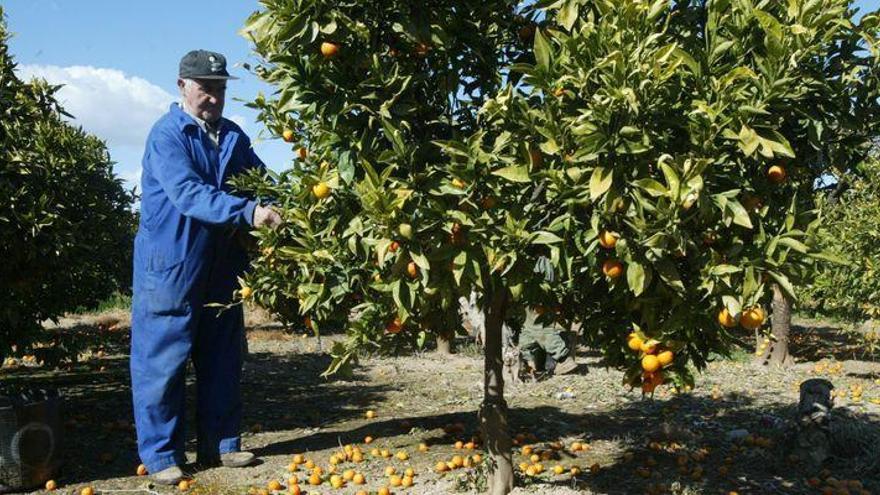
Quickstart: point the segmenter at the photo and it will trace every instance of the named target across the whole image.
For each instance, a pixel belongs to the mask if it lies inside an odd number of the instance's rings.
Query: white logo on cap
[[[220,72],[222,69],[222,64],[216,60],[216,59],[213,55],[208,57],[209,62],[211,62],[211,68],[212,72]]]

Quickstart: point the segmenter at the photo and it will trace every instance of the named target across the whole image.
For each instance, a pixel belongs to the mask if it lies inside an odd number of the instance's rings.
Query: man
[[[541,307],[527,309],[525,318],[519,340],[519,348],[532,376],[537,371],[543,371],[551,375],[561,375],[573,372],[577,367],[572,350],[572,346],[566,330],[556,322],[555,310]]]
[[[255,455],[241,451],[239,430],[241,419],[240,383],[243,324],[242,306],[221,312],[204,304],[232,302],[237,278],[247,268],[247,255],[229,232],[257,227],[277,228],[282,221],[278,213],[247,198],[231,194],[227,179],[250,168],[264,168],[243,131],[234,123],[222,117],[227,79],[231,79],[222,54],[197,49],[186,54],[180,62],[178,85],[183,103],[174,105],[153,127],[147,139],[141,181],[140,221],[134,248],[131,361],[132,391],[139,455],[156,482],[173,485],[183,479],[185,374],[188,359],[192,357],[197,379],[197,417],[198,463],[238,467],[250,464]]]

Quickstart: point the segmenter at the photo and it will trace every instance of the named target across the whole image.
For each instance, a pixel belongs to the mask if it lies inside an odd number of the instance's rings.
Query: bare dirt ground
[[[692,393],[674,394],[665,388],[651,400],[621,386],[622,373],[602,367],[600,359],[583,350],[579,373],[507,388],[511,429],[524,440],[514,454],[515,465],[528,460],[520,449],[526,445],[543,454],[544,473],[530,477],[517,470],[517,493],[576,493],[781,494],[822,493],[827,478],[846,481],[847,490],[829,493],[880,493],[880,363],[871,359],[858,335],[822,322],[798,321],[794,351],[798,364],[786,369],[754,368],[747,354],[710,364]],[[456,440],[467,441],[478,432],[476,413],[482,396],[481,357],[474,345],[461,341],[456,356],[428,354],[360,359],[350,376],[327,380],[319,376],[330,363],[314,337],[286,333],[263,317],[249,320],[249,355],[244,369],[244,447],[260,456],[259,464],[242,469],[185,467],[195,480],[191,493],[243,494],[266,488],[269,481],[278,480],[287,491],[291,474],[297,475],[303,493],[353,493],[364,488],[372,493],[389,483],[385,468],[413,468],[417,472],[413,488],[392,488],[393,494],[477,493],[485,487],[484,464],[436,474],[435,463],[484,451],[454,448]],[[67,318],[55,329],[57,347],[79,354],[76,364],[6,366],[0,374],[5,382],[59,388],[65,399],[64,469],[57,475],[60,493],[73,493],[88,485],[100,493],[179,493],[176,487],[153,487],[147,478],[134,475],[138,461],[132,422],[128,364],[128,317],[123,313]],[[799,383],[814,376],[830,379],[836,388],[834,455],[820,472],[788,456],[786,435],[797,403]],[[339,473],[352,468],[366,477],[366,485],[331,489],[327,483],[309,487],[304,466],[292,473],[287,469],[295,454],[302,454],[327,470],[329,456],[350,443],[361,446],[365,461],[338,465]],[[406,461],[372,456],[372,448],[408,452]],[[193,385],[188,405],[190,432],[194,431]],[[586,444],[585,450],[572,452],[569,446],[576,441]],[[322,338],[321,347],[328,350],[333,336]],[[194,461],[195,444],[188,444],[188,459]],[[559,441],[565,448],[555,451],[550,443]],[[557,464],[565,468],[563,475],[552,472]],[[430,446],[426,453],[418,451],[420,442]],[[378,415],[371,420],[364,417],[369,409]],[[368,435],[376,439],[368,446],[363,441]],[[573,477],[572,466],[582,471]]]

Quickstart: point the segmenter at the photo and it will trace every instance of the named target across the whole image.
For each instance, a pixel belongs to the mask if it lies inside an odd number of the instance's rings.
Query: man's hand
[[[257,206],[254,211],[253,225],[258,228],[264,226],[274,229],[281,225],[283,221],[278,212],[271,207],[266,207],[258,205]]]

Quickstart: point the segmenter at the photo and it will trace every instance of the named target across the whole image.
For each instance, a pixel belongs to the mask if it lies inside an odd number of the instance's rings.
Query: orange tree
[[[438,311],[451,311],[459,297],[477,291],[486,318],[485,385],[480,417],[493,468],[490,491],[504,494],[512,488],[513,475],[501,370],[501,325],[512,309],[522,306],[550,309],[541,317],[582,322],[586,338],[625,372],[625,382],[648,393],[667,381],[683,388],[693,386],[691,367],[702,368],[713,353],[725,353],[739,338],[733,327],[761,330],[771,283],[790,295],[795,281],[804,280],[822,253],[813,246],[812,180],[831,163],[845,167],[876,128],[875,52],[857,47],[874,47],[876,16],[852,26],[847,1],[754,3],[747,0],[710,2],[544,1],[523,8],[516,2],[364,2],[265,2],[244,29],[265,62],[255,72],[279,87],[276,97],[254,101],[269,129],[294,144],[299,161],[285,173],[243,178],[237,186],[276,199],[289,223],[277,232],[259,232],[261,257],[243,283],[242,295],[284,313],[295,307],[315,325],[334,319],[346,322],[351,339],[334,347],[334,371],[359,349],[384,348],[434,332]]]
[[[0,9],[0,132],[0,260],[0,291],[4,298],[0,311],[0,355],[8,353],[14,345],[22,353],[39,335],[41,322],[82,306],[95,306],[128,280],[133,232],[132,198],[112,171],[113,164],[102,141],[63,121],[63,111],[54,98],[56,88],[43,81],[23,82],[14,73],[15,65],[6,45],[7,36]]]

